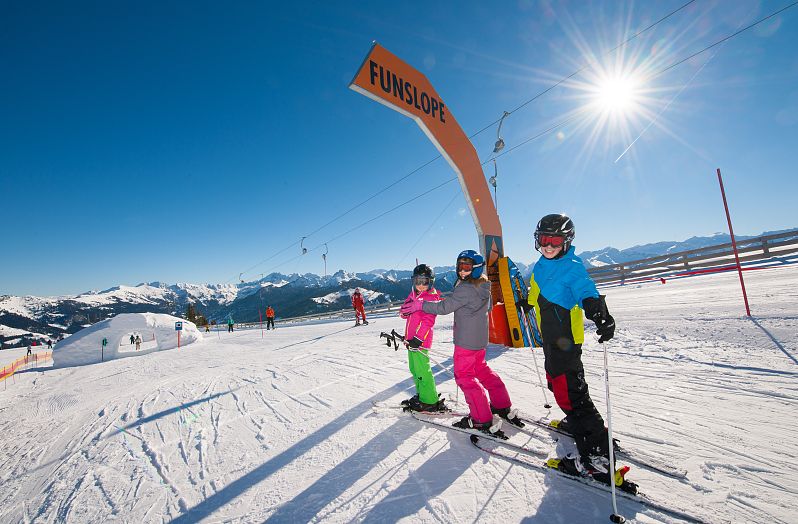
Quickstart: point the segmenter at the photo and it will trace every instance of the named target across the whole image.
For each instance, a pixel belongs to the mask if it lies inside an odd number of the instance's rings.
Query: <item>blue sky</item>
[[[582,73],[511,114],[501,128],[507,151],[553,125],[569,120],[565,125],[498,158],[498,203],[507,255],[527,263],[537,259],[530,237],[540,215],[566,211],[577,225],[577,251],[683,239],[727,229],[714,169],[721,167],[737,234],[798,227],[794,201],[798,191],[794,154],[798,134],[798,6],[661,74],[661,70],[791,2],[743,2],[698,0],[612,54],[604,53],[685,2],[470,2],[298,2],[290,6],[264,2],[4,2],[0,8],[0,56],[5,74],[0,86],[0,174],[3,230],[0,260],[0,294],[65,294],[143,282],[235,282],[242,271],[247,281],[273,271],[324,273],[322,254],[327,243],[328,271],[412,267],[416,258],[434,265],[452,264],[459,250],[477,247],[477,236],[457,183],[427,192],[453,176],[451,168],[439,159],[322,230],[317,229],[438,155],[414,122],[347,88],[374,40],[425,73],[469,136],[590,62]],[[596,88],[608,78],[637,82],[618,108],[596,104]],[[472,139],[481,160],[490,160],[496,125]],[[416,200],[345,235],[348,231],[416,195]],[[299,258],[299,239],[313,232],[304,242],[310,253]]]

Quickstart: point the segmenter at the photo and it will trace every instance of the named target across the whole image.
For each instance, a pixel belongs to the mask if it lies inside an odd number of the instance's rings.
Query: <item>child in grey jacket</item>
[[[524,426],[517,417],[517,410],[511,409],[512,404],[505,385],[499,375],[492,370],[484,360],[488,341],[488,313],[492,307],[490,283],[483,272],[485,264],[483,256],[471,249],[460,253],[457,259],[458,280],[451,296],[441,302],[427,302],[409,299],[402,307],[402,313],[410,314],[418,310],[437,315],[454,314],[453,338],[454,342],[454,373],[456,382],[463,392],[471,413],[453,425],[458,427],[476,429],[501,436],[501,418],[505,419],[516,425]]]

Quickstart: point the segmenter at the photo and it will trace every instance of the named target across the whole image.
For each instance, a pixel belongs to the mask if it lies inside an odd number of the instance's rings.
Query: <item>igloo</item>
[[[182,322],[182,330],[180,336],[180,347],[202,340],[202,336],[194,323],[167,314],[145,313],[126,313],[97,323],[74,334],[57,344],[52,353],[53,367],[58,368],[92,364],[115,359],[144,355],[158,351],[173,349],[177,347],[177,334],[175,328],[175,322]],[[138,335],[141,340],[140,349],[136,350],[135,344],[131,344],[129,339],[131,334]],[[103,350],[102,341],[105,337],[107,344]]]

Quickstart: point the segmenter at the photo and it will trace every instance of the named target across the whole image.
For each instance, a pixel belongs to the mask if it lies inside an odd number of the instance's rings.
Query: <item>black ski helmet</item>
[[[416,285],[417,276],[420,280],[426,278],[429,286],[432,287],[434,283],[435,279],[435,274],[432,268],[425,264],[419,264],[414,268],[412,276],[413,284]]]
[[[541,247],[540,240],[540,235],[559,236],[564,239],[563,248],[557,258],[562,256],[567,253],[575,236],[575,228],[571,219],[566,214],[550,214],[543,217],[538,223],[534,234],[535,242],[535,249],[539,251]]]

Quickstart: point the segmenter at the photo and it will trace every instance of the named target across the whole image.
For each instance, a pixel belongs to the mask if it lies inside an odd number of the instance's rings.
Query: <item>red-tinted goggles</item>
[[[462,261],[458,261],[457,266],[457,271],[472,271],[474,266],[473,263],[469,262]]]
[[[561,247],[564,243],[565,239],[561,236],[547,235],[540,234],[538,238],[538,242],[541,247],[549,246],[556,247]]]

